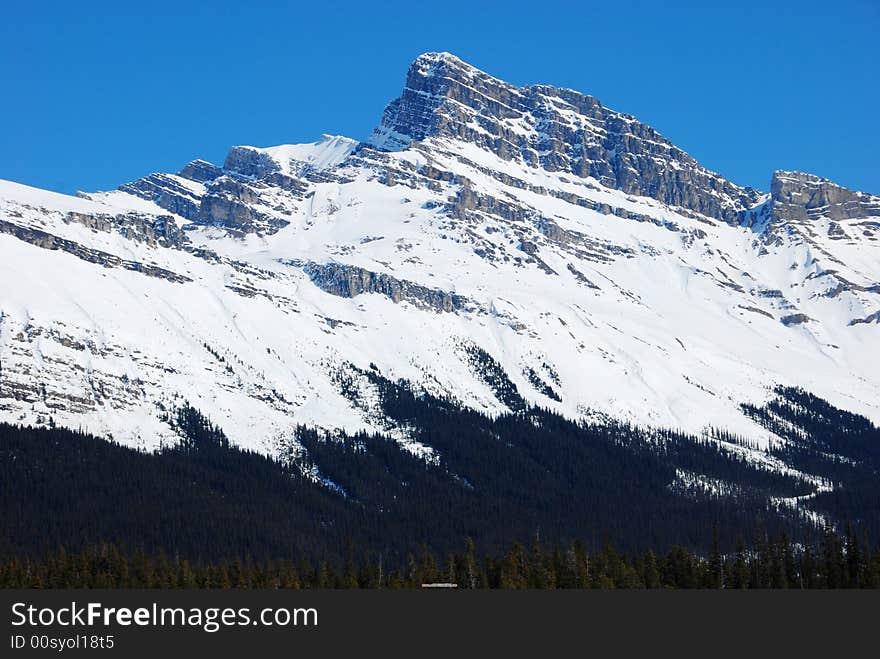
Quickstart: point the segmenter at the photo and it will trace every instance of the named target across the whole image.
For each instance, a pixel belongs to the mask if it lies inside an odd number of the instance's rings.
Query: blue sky
[[[229,145],[311,142],[325,132],[365,138],[388,102],[400,92],[409,62],[422,51],[446,50],[502,79],[518,84],[545,83],[574,88],[597,96],[607,106],[638,116],[711,168],[740,183],[767,190],[773,169],[798,169],[824,175],[850,187],[880,193],[880,2],[876,0],[726,2],[515,2],[396,2],[171,2],[156,0],[149,2],[7,2],[0,28],[0,177],[65,192],[111,188],[152,171],[175,171],[196,156],[221,164]]]

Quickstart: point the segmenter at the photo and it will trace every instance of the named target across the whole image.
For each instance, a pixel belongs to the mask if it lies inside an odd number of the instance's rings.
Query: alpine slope
[[[541,85],[518,87],[505,83],[447,53],[426,53],[412,62],[400,97],[390,103],[366,142],[327,134],[311,144],[233,147],[222,166],[195,159],[176,173],[155,173],[110,191],[65,195],[0,181],[0,421],[80,428],[147,451],[179,439],[168,412],[185,403],[201,410],[236,444],[269,454],[290,441],[295,425],[385,433],[418,454],[432,454],[405,427],[385,417],[368,372],[492,416],[512,411],[484,366],[487,354],[529,404],[587,421],[616,420],[699,435],[717,427],[764,447],[774,436],[742,410],[769,401],[776,386],[804,388],[840,408],[880,422],[880,198],[803,172],[768,172],[768,192],[740,186],[705,168],[649,126],[580,92]]]

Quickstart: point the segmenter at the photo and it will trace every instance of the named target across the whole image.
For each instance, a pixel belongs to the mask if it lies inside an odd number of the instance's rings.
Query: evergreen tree
[[[839,538],[831,526],[825,528],[822,544],[822,549],[824,580],[825,587],[835,589],[845,586],[845,564],[841,544]]]
[[[643,581],[646,588],[651,589],[656,589],[661,587],[660,572],[658,566],[656,557],[653,550],[648,550],[644,557]]]
[[[713,531],[712,548],[708,566],[706,587],[713,589],[720,589],[725,587],[724,576],[724,565],[719,543],[718,527],[714,524]]]

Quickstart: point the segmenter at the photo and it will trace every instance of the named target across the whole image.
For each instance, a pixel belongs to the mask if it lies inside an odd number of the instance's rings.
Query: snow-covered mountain
[[[0,421],[76,426],[146,449],[176,438],[165,413],[185,401],[206,413],[238,444],[269,452],[290,438],[295,424],[385,432],[412,450],[430,456],[433,450],[382,414],[366,370],[492,415],[509,409],[486,365],[486,355],[503,370],[525,400],[575,418],[620,419],[697,434],[714,426],[765,444],[769,432],[744,414],[740,404],[766,402],[775,384],[800,386],[844,409],[880,420],[880,197],[849,191],[816,175],[776,171],[766,193],[738,185],[707,169],[651,128],[574,90],[506,84],[446,53],[427,53],[412,63],[402,95],[390,104],[367,142],[326,135],[313,144],[232,148],[222,167],[197,159],[175,174],[155,173],[111,191],[67,196],[0,181]]]

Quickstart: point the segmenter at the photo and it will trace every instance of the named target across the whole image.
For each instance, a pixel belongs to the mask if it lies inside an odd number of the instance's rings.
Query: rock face
[[[404,150],[412,142],[434,137],[462,140],[490,150],[505,159],[521,161],[529,166],[594,178],[607,187],[654,199],[733,224],[738,222],[742,213],[759,202],[762,195],[754,189],[741,187],[704,168],[652,128],[629,116],[606,108],[595,98],[572,90],[540,85],[515,87],[474,68],[448,53],[428,53],[417,58],[409,70],[402,95],[390,103],[368,143],[385,150]]]
[[[164,209],[200,225],[219,227],[238,234],[256,233],[269,236],[290,223],[286,217],[280,217],[292,203],[303,198],[309,191],[311,182],[333,180],[333,175],[325,173],[355,149],[357,141],[337,136],[326,136],[311,145],[286,145],[265,149],[248,146],[235,146],[230,149],[222,168],[202,160],[193,160],[177,174],[153,174],[120,186],[118,190],[152,202]]]
[[[200,205],[198,214],[195,220],[200,224],[217,226],[244,233],[262,233],[271,234],[287,224],[287,222],[256,209],[261,202],[259,191],[246,183],[232,176],[224,175],[210,182]]]
[[[193,181],[204,183],[214,179],[222,175],[223,171],[222,169],[204,160],[197,159],[187,164],[178,174],[183,177]]]
[[[198,216],[200,203],[199,190],[195,190],[180,180],[181,177],[168,174],[155,173],[132,182],[119,186],[119,190],[153,202],[165,210],[188,219],[194,219]]]
[[[377,293],[387,297],[396,303],[409,302],[417,306],[439,312],[450,313],[470,307],[467,298],[457,294],[427,287],[393,277],[384,273],[377,273],[362,268],[336,263],[319,264],[310,262],[303,265],[303,269],[314,284],[326,292],[342,297],[350,298],[367,293]]]
[[[160,246],[164,247],[183,248],[188,244],[189,240],[177,225],[172,216],[153,216],[134,213],[128,213],[120,215],[96,214],[69,212],[64,220],[69,223],[73,222],[97,231],[116,232],[126,239],[131,241],[144,243],[152,247]]]
[[[60,237],[50,233],[0,220],[0,234],[8,234],[22,241],[45,250],[66,252],[84,261],[100,265],[106,268],[118,268],[141,273],[147,276],[163,279],[176,283],[182,283],[191,281],[191,279],[163,268],[141,262],[128,259],[123,259],[116,255],[87,247],[77,242]]]
[[[224,164],[224,170],[246,177],[259,178],[281,170],[281,165],[267,154],[251,147],[245,146],[237,146],[230,149]]]
[[[880,197],[861,192],[851,191],[829,180],[810,174],[798,172],[776,171],[771,181],[772,219],[777,222],[801,222],[821,217],[836,221],[864,218],[875,216],[880,217]]]
[[[154,174],[120,186],[120,190],[151,201],[170,212],[197,223],[225,228],[238,233],[274,233],[289,222],[254,207],[277,207],[276,199],[264,200],[263,188],[281,189],[299,199],[308,194],[310,183],[334,179],[332,168],[348,154],[360,150],[399,151],[432,138],[443,138],[475,145],[509,161],[597,180],[606,187],[659,200],[683,213],[721,220],[729,224],[772,227],[823,216],[835,221],[880,215],[880,197],[854,192],[819,177],[797,172],[776,171],[771,184],[771,204],[760,191],[740,186],[708,170],[652,128],[632,117],[606,108],[596,98],[576,91],[544,85],[514,86],[477,69],[447,53],[425,53],[410,66],[402,95],[387,105],[379,125],[359,150],[355,140],[327,135],[314,144],[259,148],[248,146],[232,146],[222,168],[202,160],[191,161],[177,174]],[[468,210],[493,208],[512,221],[532,212],[471,191],[467,180],[455,180],[463,187],[450,207],[462,219]],[[571,193],[549,189],[538,192],[628,219],[657,222],[648,216],[585,198],[573,199]],[[876,238],[878,225],[867,221],[861,229],[865,236]],[[429,164],[421,173],[441,180],[448,172],[433,172]],[[525,185],[500,172],[502,182],[520,187]],[[828,231],[843,239],[847,235],[833,225]]]

